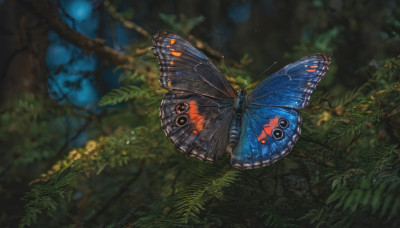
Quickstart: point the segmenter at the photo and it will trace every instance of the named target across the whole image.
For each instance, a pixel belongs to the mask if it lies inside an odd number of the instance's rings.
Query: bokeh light
[[[68,14],[70,16],[77,22],[81,22],[89,18],[93,10],[93,7],[91,2],[90,1],[82,0],[71,0],[73,1],[68,1],[66,6],[65,10]]]

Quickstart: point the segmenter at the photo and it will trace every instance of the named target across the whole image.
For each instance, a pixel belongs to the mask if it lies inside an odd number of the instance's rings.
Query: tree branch
[[[104,0],[104,5],[110,14],[113,19],[119,21],[125,28],[137,31],[139,33],[143,36],[146,37],[151,37],[150,33],[143,28],[139,26],[133,22],[125,20],[124,18],[120,16],[114,6],[108,0]],[[193,42],[197,48],[204,51],[210,55],[217,59],[221,59],[222,54],[216,50],[206,43],[198,39],[194,36],[192,35],[188,35],[188,39]]]
[[[130,64],[134,62],[134,58],[132,57],[118,52],[112,48],[106,46],[104,40],[96,38],[97,39],[92,39],[72,29],[66,24],[61,21],[60,16],[57,11],[49,1],[45,0],[27,0],[33,7],[36,13],[46,20],[52,29],[59,34],[61,38],[77,46],[90,53],[93,53],[115,65]]]
[[[219,52],[215,50],[210,46],[206,43],[198,39],[192,35],[189,35],[188,38],[193,42],[195,42],[196,47],[199,49],[204,51],[215,58],[220,60],[222,56],[223,55]]]
[[[125,20],[124,18],[120,16],[114,6],[107,0],[105,0],[104,3],[104,5],[110,14],[113,19],[119,21],[125,28],[137,31],[139,33],[143,36],[147,38],[151,38],[151,35],[144,29],[138,25],[133,22]]]
[[[136,174],[131,177],[119,190],[116,194],[107,201],[100,210],[89,219],[86,223],[89,224],[93,224],[93,223],[96,219],[97,218],[105,212],[106,212],[110,205],[114,202],[126,192],[129,188],[138,178],[141,174],[143,170],[143,163],[142,161],[139,165],[139,169],[136,173]]]

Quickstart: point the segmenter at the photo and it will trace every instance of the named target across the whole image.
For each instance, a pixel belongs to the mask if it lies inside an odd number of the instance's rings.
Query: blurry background
[[[236,86],[252,86],[267,76],[256,76],[274,62],[279,62],[267,75],[283,66],[304,56],[319,52],[331,54],[333,61],[330,72],[317,91],[314,106],[325,104],[331,108],[308,113],[316,131],[333,118],[342,118],[346,105],[354,103],[354,107],[371,93],[390,89],[399,81],[396,76],[378,80],[375,75],[394,58],[400,54],[400,2],[395,0],[371,1],[319,0],[297,1],[267,0],[250,0],[225,1],[207,0],[176,1],[154,0],[144,1],[109,0],[0,0],[0,157],[0,223],[2,227],[29,226],[41,227],[58,225],[83,227],[92,226],[98,227],[149,226],[153,214],[167,215],[174,212],[174,206],[165,206],[176,197],[180,203],[183,196],[175,194],[201,176],[211,176],[205,169],[224,175],[225,165],[220,169],[203,165],[187,177],[174,178],[187,170],[180,165],[181,160],[198,167],[198,161],[183,157],[173,149],[159,127],[157,107],[164,91],[158,84],[158,66],[151,50],[151,37],[157,30],[170,29],[187,38],[212,59]],[[209,208],[219,197],[211,194],[205,203],[183,215],[186,220],[175,223],[162,220],[151,226],[188,225],[210,226],[237,225],[247,227],[278,226],[283,223],[268,223],[268,216],[282,209],[283,215],[290,206],[285,198],[275,209],[269,207],[273,200],[268,199],[253,207],[269,206],[254,214],[258,219],[228,222],[227,215],[211,216],[213,209]],[[320,216],[329,209],[320,207],[331,191],[332,178],[311,178],[315,173],[299,176],[287,175],[282,167],[272,171],[277,175],[275,181],[281,183],[278,173],[283,172],[292,192],[296,184],[301,199],[314,186],[313,201],[307,209],[296,208],[287,223],[305,227],[314,221],[305,215],[313,211]],[[379,148],[392,148],[390,154],[397,150],[399,136],[397,131],[389,128],[399,122],[389,118],[398,107],[396,101],[387,111],[388,125],[378,125],[374,136],[390,140]],[[358,174],[366,171],[359,171],[356,160],[334,171],[345,173],[350,169]],[[355,140],[343,144],[346,152],[354,142],[362,144],[359,137],[360,131],[354,130]],[[36,182],[46,183],[42,186],[54,195],[31,190]],[[341,145],[325,135],[327,150]],[[235,178],[250,175],[256,180],[264,171],[248,174],[234,173]],[[221,62],[221,56],[225,56],[228,65],[232,66],[233,76]],[[389,215],[378,218],[389,224],[396,224]],[[373,125],[375,118],[369,118],[360,129]],[[310,139],[317,141],[317,137],[305,130]],[[306,142],[294,152],[310,147]],[[329,225],[338,224],[335,218],[329,218]],[[167,167],[171,169],[169,173],[157,172]],[[364,215],[351,224],[361,224]],[[368,87],[372,82],[383,87]],[[268,196],[273,198],[277,193],[268,192]],[[149,138],[157,141],[145,145]],[[400,206],[393,205],[393,209],[396,213]],[[335,161],[321,161],[330,165]],[[303,187],[311,182],[316,185]]]

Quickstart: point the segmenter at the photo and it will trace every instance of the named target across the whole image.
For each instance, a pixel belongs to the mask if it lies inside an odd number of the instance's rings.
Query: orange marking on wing
[[[177,41],[175,39],[171,39],[170,42],[171,45],[175,43]]]
[[[168,81],[167,84],[170,88],[171,85],[171,81]]]
[[[183,53],[177,52],[171,52],[171,54],[177,57],[180,57],[182,54]]]
[[[192,133],[196,135],[198,135],[198,131],[197,130],[193,130]]]
[[[310,68],[318,68],[318,66],[316,65],[312,65],[314,66],[310,66]]]
[[[172,65],[174,65],[174,61],[171,60],[169,64]]]
[[[257,136],[258,141],[259,141],[264,144],[265,142],[264,138],[265,139],[267,135],[270,136],[272,135],[272,130],[278,126],[278,122],[281,117],[280,116],[276,116],[276,117],[272,119],[267,123],[263,126],[263,129],[258,137]]]
[[[198,108],[197,104],[193,101],[190,101],[189,104],[189,109],[187,112],[189,116],[190,120],[190,122],[194,123],[197,131],[200,132],[202,131],[204,123],[204,119],[205,119],[204,115],[199,114],[198,112]]]
[[[307,70],[307,72],[315,72],[317,70],[315,69],[311,69]]]

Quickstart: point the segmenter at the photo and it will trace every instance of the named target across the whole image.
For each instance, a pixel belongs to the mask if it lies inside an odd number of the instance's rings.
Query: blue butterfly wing
[[[311,94],[329,69],[330,57],[323,54],[316,54],[304,58],[294,63],[288,65],[266,79],[257,86],[248,97],[249,104],[286,107],[296,109],[301,109],[307,106],[309,102]]]
[[[301,132],[300,126],[301,122],[301,118],[297,110],[306,107],[310,101],[310,96],[315,89],[317,85],[326,74],[329,68],[330,58],[323,54],[317,54],[303,58],[296,62],[286,66],[259,84],[247,98],[247,106],[242,119],[241,128],[241,133],[239,141],[232,153],[231,162],[234,167],[242,169],[253,168],[269,165],[288,154],[296,142]]]
[[[247,110],[243,117],[241,129],[241,135],[238,144],[232,154],[231,161],[233,167],[242,169],[253,168],[269,165],[288,154],[291,149],[296,142],[301,132],[300,126],[301,122],[301,118],[299,114],[296,110],[277,107],[272,107],[265,106],[261,107],[254,107]],[[281,119],[289,122],[288,126],[283,128],[279,126],[279,121]],[[282,135],[279,137],[274,137],[273,133]]]

